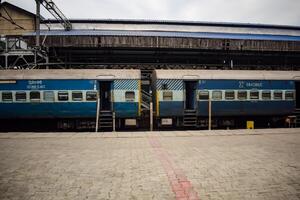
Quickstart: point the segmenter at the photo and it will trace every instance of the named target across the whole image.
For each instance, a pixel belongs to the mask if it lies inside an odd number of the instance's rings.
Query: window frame
[[[68,102],[70,98],[69,92],[67,91],[58,91],[57,94],[57,100],[63,102]],[[63,100],[60,99],[60,95],[64,94],[63,93],[67,94],[66,97],[67,95],[67,99],[63,99]]]
[[[41,100],[41,92],[39,91],[30,91],[29,94],[29,100],[32,102],[40,102]],[[39,98],[32,98],[32,94],[34,93],[39,94]]]
[[[43,91],[43,101],[48,102],[54,102],[55,100],[55,92],[53,91]],[[49,93],[53,94],[53,99],[52,97],[51,101],[48,95],[46,99],[46,94],[51,94]]]
[[[259,90],[250,90],[249,93],[249,99],[252,100],[260,100],[260,94]],[[253,98],[252,94],[254,93],[257,93],[257,96],[254,96],[258,98]]]
[[[235,100],[236,99],[235,96],[235,91],[233,90],[225,90],[224,96],[225,100]],[[229,97],[225,95],[229,93],[233,93],[233,98],[227,98]]]
[[[214,100],[222,100],[223,98],[223,92],[220,90],[213,90],[211,94],[211,99]],[[220,95],[221,93],[220,98],[215,98],[214,95],[216,93],[220,93]]]
[[[198,94],[198,100],[203,101],[208,101],[210,97],[210,93],[209,90],[200,90]],[[202,99],[204,98],[200,98],[201,94],[202,93],[206,93],[206,95],[204,95],[208,98]]]
[[[98,95],[97,97],[98,93],[97,91],[91,91],[93,90],[89,91],[86,91],[85,95],[86,101],[93,102],[93,101],[97,101]],[[89,97],[87,96],[91,94],[95,94],[95,97],[94,95],[95,98],[91,98],[93,99],[89,98],[87,98]]]
[[[295,100],[295,92],[293,91],[288,90],[284,92],[284,96],[285,100],[291,100],[291,101]],[[293,94],[292,98],[287,98],[287,94],[289,93]]]
[[[27,100],[27,93],[24,91],[19,91],[15,92],[15,101],[18,102],[26,102]],[[19,99],[18,100],[17,95],[22,95],[20,94],[25,94],[25,99]]]
[[[162,98],[163,101],[173,101],[173,91],[163,91]],[[166,97],[165,93],[166,94],[172,94],[167,96],[168,97],[172,97],[169,99],[165,99]]]
[[[281,90],[274,90],[273,93],[273,99],[276,100],[283,100],[283,91]],[[281,98],[276,98],[275,95],[277,93],[281,93]]]
[[[71,97],[72,101],[83,101],[83,92],[81,91],[72,91],[71,93]],[[80,98],[76,97],[74,97],[75,93],[76,95],[79,94],[82,96]]]
[[[1,101],[4,102],[13,102],[13,92],[11,91],[7,91],[3,92],[2,90],[1,97]],[[9,94],[11,95],[11,99],[5,99],[3,98],[3,94],[6,94],[4,93]]]
[[[272,98],[272,92],[267,90],[263,90],[262,92],[261,90],[261,99],[264,100],[271,100]],[[269,93],[267,94],[269,94],[269,98],[265,98],[264,95],[265,94]]]
[[[238,90],[237,93],[237,100],[241,101],[242,100],[248,100],[248,91],[246,90]],[[245,97],[243,96],[240,96],[240,94],[246,94]],[[240,97],[244,97],[242,98]]]
[[[135,91],[126,91],[124,95],[125,95],[125,101],[128,102],[134,102],[135,100],[135,95],[136,97]],[[132,94],[133,92],[133,97],[129,97],[131,98],[127,97],[127,94]]]

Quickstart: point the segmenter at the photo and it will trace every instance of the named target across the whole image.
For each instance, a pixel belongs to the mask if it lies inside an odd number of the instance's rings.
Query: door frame
[[[184,80],[184,92],[185,90],[184,95],[184,110],[190,109],[191,110],[197,110],[198,105],[197,104],[197,90],[199,81],[197,80]],[[193,100],[193,104],[192,108],[187,108],[187,83],[192,85],[193,89],[191,89],[191,92],[192,90],[194,95]],[[190,91],[190,89],[188,90]],[[191,96],[190,98],[192,98]]]
[[[98,86],[99,100],[100,98],[99,105],[99,111],[108,110],[113,111],[113,80],[98,80]],[[102,109],[103,103],[102,93],[103,94],[101,83],[105,83],[105,84],[109,85],[109,86],[108,90],[107,89],[103,91],[105,91],[109,91],[108,95],[109,95],[108,99],[110,103],[109,108],[110,109]]]

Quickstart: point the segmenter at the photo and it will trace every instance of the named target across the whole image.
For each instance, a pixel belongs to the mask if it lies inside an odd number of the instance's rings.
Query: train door
[[[187,81],[183,82],[185,83],[185,110],[195,110],[196,108],[196,95],[197,85],[197,81]]]
[[[105,110],[110,111],[112,107],[111,96],[111,89],[112,81],[101,81],[100,83],[99,90],[100,88],[99,94],[100,92],[100,110]]]
[[[299,109],[300,109],[300,81],[296,82],[295,82],[296,96],[296,108]]]

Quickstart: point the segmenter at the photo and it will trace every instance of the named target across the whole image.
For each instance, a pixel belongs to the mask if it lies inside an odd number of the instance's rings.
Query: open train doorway
[[[299,109],[300,109],[300,81],[296,81],[298,82],[295,82],[296,96],[296,108]]]
[[[103,111],[103,110],[110,111],[112,107],[111,96],[111,89],[112,81],[101,81],[100,84],[100,110]]]
[[[185,110],[195,110],[196,108],[196,93],[197,85],[197,81],[187,81],[183,82],[185,83]]]

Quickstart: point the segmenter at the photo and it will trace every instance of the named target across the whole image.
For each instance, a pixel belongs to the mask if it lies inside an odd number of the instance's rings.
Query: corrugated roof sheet
[[[172,37],[195,38],[200,38],[223,39],[231,39],[254,40],[264,40],[285,41],[300,41],[300,36],[280,35],[255,34],[246,34],[228,33],[196,32],[177,32],[155,31],[134,31],[112,30],[73,30],[69,31],[59,30],[53,30],[49,31],[41,31],[41,35],[56,36],[141,36],[168,37]],[[25,34],[28,35],[35,35],[35,33]]]
[[[206,26],[214,26],[231,27],[235,27],[256,28],[261,28],[280,29],[300,30],[300,26],[285,25],[265,24],[245,23],[223,22],[218,22],[196,21],[190,21],[168,20],[159,20],[139,19],[69,19],[71,23],[97,23],[118,24],[154,24],[175,25],[185,25]],[[53,19],[46,19],[42,22],[49,23],[59,23],[57,20]]]

